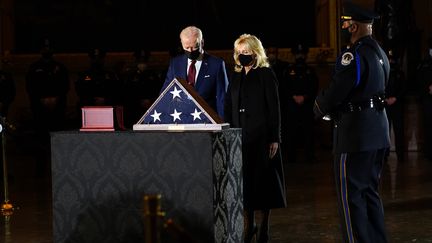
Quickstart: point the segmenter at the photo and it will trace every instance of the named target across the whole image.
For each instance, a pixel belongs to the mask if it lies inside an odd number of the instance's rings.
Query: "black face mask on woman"
[[[189,59],[194,60],[195,60],[199,57],[200,53],[199,49],[195,49],[197,50],[190,51],[192,52],[188,51],[185,50],[185,53]]]
[[[251,64],[253,60],[253,59],[252,55],[247,55],[241,54],[238,56],[240,64],[243,66],[247,66]]]

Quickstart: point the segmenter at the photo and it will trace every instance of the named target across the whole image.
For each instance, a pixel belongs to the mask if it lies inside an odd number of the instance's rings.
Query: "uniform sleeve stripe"
[[[360,71],[361,73],[360,64],[360,56],[357,51],[356,49],[355,53],[356,67],[356,71],[357,77],[355,86],[357,87],[360,83],[361,74]]]

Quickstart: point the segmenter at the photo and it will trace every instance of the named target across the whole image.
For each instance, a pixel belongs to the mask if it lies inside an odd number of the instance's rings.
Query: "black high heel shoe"
[[[251,243],[253,239],[257,233],[258,232],[258,228],[255,224],[252,229],[253,230],[247,230],[245,233],[244,243]]]

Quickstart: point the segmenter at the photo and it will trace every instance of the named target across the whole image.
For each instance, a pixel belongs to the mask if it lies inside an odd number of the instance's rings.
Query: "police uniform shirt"
[[[334,150],[337,152],[351,152],[364,151],[388,147],[389,143],[388,124],[386,115],[383,110],[369,109],[353,112],[343,112],[344,106],[349,103],[358,104],[367,102],[375,95],[384,93],[385,87],[389,74],[389,62],[385,53],[375,40],[371,36],[367,36],[360,39],[348,49],[342,52],[337,61],[332,79],[328,88],[320,92],[315,100],[314,111],[316,117],[321,117],[327,114],[333,113],[339,113],[335,120],[334,139]]]
[[[101,68],[96,69],[92,68],[79,75],[79,78],[76,80],[75,87],[77,94],[83,104],[81,105],[94,105],[93,102],[95,97],[101,97],[106,98],[108,103],[112,102],[115,93],[119,87],[118,79],[115,73]]]
[[[32,99],[37,99],[47,97],[61,96],[65,96],[69,89],[69,79],[68,72],[66,68],[63,64],[52,59],[48,60],[40,59],[31,65],[28,72],[26,76],[26,80],[27,90]]]

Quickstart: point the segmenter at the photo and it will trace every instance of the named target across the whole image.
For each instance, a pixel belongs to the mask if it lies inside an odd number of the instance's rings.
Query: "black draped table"
[[[193,237],[198,242],[236,242],[240,242],[243,230],[243,216],[241,164],[241,131],[237,129],[227,129],[222,131],[188,132],[141,132],[133,131],[111,132],[53,132],[51,136],[53,208],[53,243],[127,242],[144,243],[143,196],[147,194],[161,194],[162,211],[166,212],[164,220],[170,218]],[[162,242],[174,242],[170,234],[162,230]]]

